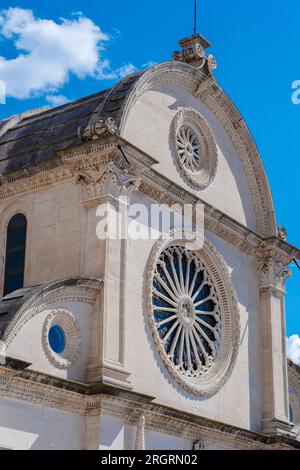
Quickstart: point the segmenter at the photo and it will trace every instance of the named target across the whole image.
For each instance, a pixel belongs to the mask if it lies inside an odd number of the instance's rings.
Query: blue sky
[[[6,105],[0,105],[0,118],[35,107],[61,103],[66,99],[75,99],[109,87],[128,71],[145,67],[151,63],[169,60],[173,51],[177,48],[177,40],[193,33],[193,0],[154,0],[150,1],[122,0],[67,0],[61,1],[53,0],[25,1],[1,0],[1,9],[12,7],[31,10],[31,29],[25,37],[22,25],[11,22],[8,28],[6,18],[0,15],[2,30],[0,37],[0,72],[4,70],[12,83],[10,92],[16,98],[8,97]],[[300,0],[290,0],[273,2],[260,0],[245,2],[238,0],[199,0],[199,28],[204,35],[213,42],[212,52],[218,60],[217,79],[242,113],[253,135],[262,156],[271,185],[279,224],[285,225],[288,231],[290,243],[300,246],[299,219],[299,161],[300,143],[299,139],[300,107],[292,104],[292,83],[300,78],[300,31],[299,26]],[[288,283],[287,318],[287,335],[300,334],[300,272],[293,268],[294,276]],[[80,56],[80,34],[84,34],[87,53]],[[61,18],[65,18],[65,28],[56,30],[54,22],[61,25]],[[60,40],[65,46],[61,48],[56,47]],[[52,20],[42,23],[37,19]],[[8,60],[18,58],[13,64]],[[100,42],[100,51],[95,45]],[[31,60],[25,57],[31,53]],[[3,31],[3,21],[7,27]]]

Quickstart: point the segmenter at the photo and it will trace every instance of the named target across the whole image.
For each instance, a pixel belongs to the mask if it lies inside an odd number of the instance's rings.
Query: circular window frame
[[[67,369],[73,366],[77,360],[81,349],[81,339],[79,325],[72,313],[64,309],[55,309],[48,314],[45,320],[42,331],[42,344],[44,352],[50,364],[60,369]],[[49,341],[49,331],[54,326],[59,326],[63,331],[65,335],[66,345],[64,351],[57,353],[51,348]]]
[[[204,190],[212,183],[216,175],[218,160],[218,150],[217,143],[210,125],[203,115],[194,109],[192,108],[182,108],[177,113],[173,119],[171,125],[171,141],[172,153],[178,169],[182,177],[197,190]],[[178,142],[178,135],[183,128],[189,129],[194,137],[199,147],[199,154],[202,161],[201,168],[197,171],[190,171],[182,161],[182,157],[179,155]]]
[[[154,245],[149,258],[145,278],[146,312],[153,339],[162,361],[175,381],[187,391],[197,396],[204,397],[210,397],[218,393],[228,380],[233,370],[238,355],[240,335],[240,321],[239,310],[236,292],[233,286],[230,274],[223,258],[210,241],[199,240],[191,244],[190,238],[179,237],[173,232],[168,239],[162,237]],[[172,246],[182,246],[194,252],[200,259],[214,285],[219,302],[219,307],[221,314],[221,339],[216,358],[206,373],[196,377],[188,377],[180,372],[175,366],[166,353],[163,342],[158,332],[153,310],[153,281],[157,264],[163,252]]]

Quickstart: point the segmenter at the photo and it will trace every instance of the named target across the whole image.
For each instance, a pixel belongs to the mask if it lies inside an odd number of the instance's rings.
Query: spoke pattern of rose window
[[[217,355],[221,337],[221,316],[217,294],[212,281],[206,269],[197,255],[181,246],[167,248],[161,255],[156,266],[153,282],[152,298],[153,314],[157,332],[164,350],[174,367],[184,375],[190,377],[197,377],[207,372],[213,363]]]
[[[199,144],[195,135],[190,128],[184,126],[177,132],[177,149],[178,155],[182,165],[189,171],[193,173],[199,172],[201,168],[202,164],[202,160],[199,151]]]

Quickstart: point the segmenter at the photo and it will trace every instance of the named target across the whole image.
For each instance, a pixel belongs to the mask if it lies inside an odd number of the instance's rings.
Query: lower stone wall
[[[64,449],[76,450],[82,448],[82,443],[84,419],[82,416],[60,410],[48,408],[26,402],[5,399],[1,398],[0,405],[0,448],[12,450],[66,450]]]

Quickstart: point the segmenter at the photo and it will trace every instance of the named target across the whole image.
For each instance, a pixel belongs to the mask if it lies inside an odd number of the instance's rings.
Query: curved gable
[[[160,161],[157,170],[175,182],[182,185],[201,199],[213,205],[239,222],[265,237],[276,235],[277,229],[272,198],[268,182],[259,153],[249,131],[240,114],[227,96],[214,81],[209,80],[202,72],[187,64],[175,62],[154,66],[132,83],[129,92],[119,108],[118,123],[120,127],[121,136]],[[197,110],[206,118],[213,130],[218,144],[219,162],[216,178],[208,188],[202,191],[197,191],[189,186],[181,177],[172,160],[169,136],[171,121],[181,107],[191,107]]]

